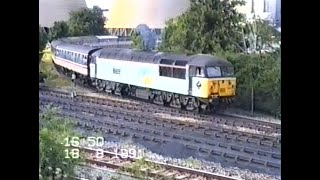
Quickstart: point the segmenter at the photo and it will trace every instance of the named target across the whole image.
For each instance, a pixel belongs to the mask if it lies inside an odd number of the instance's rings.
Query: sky
[[[114,0],[85,0],[87,4],[88,7],[91,8],[95,5],[97,5],[102,8],[110,8],[110,7]]]
[[[107,9],[111,7],[112,3],[116,0],[85,0],[88,7],[89,8],[91,8],[96,5],[103,9]],[[106,12],[103,14],[106,16],[109,14]]]

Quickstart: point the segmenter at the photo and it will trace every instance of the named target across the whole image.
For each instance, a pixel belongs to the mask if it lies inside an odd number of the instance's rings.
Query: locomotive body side
[[[143,59],[148,57],[148,60],[136,60],[132,60],[130,53],[135,53],[130,50],[121,50],[122,55],[111,54],[107,56],[103,56],[100,50],[93,54],[93,59],[95,59],[90,67],[94,65],[96,69],[96,73],[91,76],[101,80],[111,81],[113,82],[136,86],[141,88],[152,89],[169,92],[187,95],[189,90],[187,90],[188,84],[186,78],[180,79],[162,76],[159,75],[159,67],[157,55],[157,53],[149,52],[139,56]],[[118,49],[112,49],[116,51]],[[136,54],[139,55],[139,52]]]

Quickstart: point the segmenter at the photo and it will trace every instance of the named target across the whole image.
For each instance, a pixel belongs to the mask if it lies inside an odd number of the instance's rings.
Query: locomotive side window
[[[172,73],[173,69],[172,67],[168,67],[160,66],[159,69],[160,76],[168,77],[172,77]]]
[[[189,76],[192,77],[204,77],[204,71],[202,67],[200,67],[190,66],[189,69]]]
[[[189,76],[193,77],[196,76],[196,68],[194,66],[190,66],[189,71]]]
[[[204,77],[204,75],[203,68],[199,67],[196,67],[196,76],[199,77]]]
[[[184,79],[185,79],[186,73],[186,69],[178,68],[173,68],[173,78]]]

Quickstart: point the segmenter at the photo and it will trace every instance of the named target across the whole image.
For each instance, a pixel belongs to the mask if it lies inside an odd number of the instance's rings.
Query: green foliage
[[[39,24],[39,52],[42,52],[45,48],[49,38],[48,37],[48,36],[44,29]]]
[[[261,111],[273,114],[277,116],[281,116],[280,104],[281,96],[281,74],[280,67],[281,59],[280,53],[276,52],[277,53],[256,55],[250,54],[251,55],[241,54],[233,55],[231,54],[224,56],[234,65],[237,78],[237,95],[234,104],[245,109],[250,109],[251,97],[251,89],[253,86],[254,92],[254,99],[255,109]]]
[[[98,35],[102,35],[106,34],[106,31],[104,26],[105,24],[106,18],[104,17],[102,9],[94,5],[93,9],[85,8],[82,9],[78,11],[74,11],[70,13],[70,18],[68,22],[71,37],[72,36],[81,36]]]
[[[56,111],[52,109],[48,109],[45,113],[39,115],[40,122],[39,143],[40,143],[39,148],[39,162],[41,175],[44,177],[50,177],[53,169],[60,168],[64,174],[73,175],[73,169],[78,163],[82,161],[82,159],[65,158],[66,156],[65,151],[66,147],[64,145],[64,139],[67,137],[71,137],[78,136],[72,131],[73,125],[68,120],[58,117]]]
[[[64,37],[68,37],[69,35],[69,28],[67,22],[63,21],[57,21],[59,22],[54,22],[54,25],[51,30],[50,39],[51,41],[57,39]]]
[[[131,46],[133,47],[131,48],[141,49],[139,50],[143,49],[143,42],[141,36],[140,37],[137,33],[133,33],[131,37],[132,42],[133,42]]]
[[[71,85],[71,80],[60,75],[59,74],[55,69],[53,64],[51,60],[51,54],[49,53],[44,53],[42,60],[40,63],[39,70],[40,71],[42,75],[41,76],[45,78],[45,84],[50,87],[70,87]]]
[[[242,37],[241,33],[241,27],[239,27],[240,22],[243,22],[243,15],[236,11],[235,7],[244,3],[240,0],[226,0],[222,1],[218,0],[191,0],[191,7],[183,14],[176,19],[172,19],[167,22],[167,26],[165,29],[165,34],[163,38],[164,41],[161,49],[166,50],[180,52],[189,52],[206,53],[204,54],[220,51],[232,50],[237,52],[241,50],[240,45],[238,43]]]

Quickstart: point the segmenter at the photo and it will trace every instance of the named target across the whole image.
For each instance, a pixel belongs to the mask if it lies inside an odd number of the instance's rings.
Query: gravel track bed
[[[103,167],[96,166],[94,167],[80,166],[76,166],[75,169],[75,173],[77,177],[89,180],[95,180],[99,177],[103,178],[100,180],[108,180],[113,178],[121,180],[137,180],[136,178],[128,177],[130,176],[120,175],[119,173],[111,171],[112,170],[107,170]]]
[[[264,124],[266,123],[259,124],[259,122],[251,121],[246,120],[242,118],[238,118],[226,117],[215,115],[217,117],[213,117],[208,115],[203,115],[195,113],[188,111],[184,111],[168,107],[159,106],[154,104],[149,103],[145,103],[142,101],[135,101],[131,99],[126,99],[118,97],[102,95],[95,93],[90,93],[90,97],[88,97],[88,93],[83,97],[80,92],[78,98],[87,100],[90,98],[97,103],[102,104],[112,101],[112,103],[120,103],[132,106],[141,111],[147,110],[147,112],[160,113],[166,113],[166,114],[170,113],[171,116],[182,116],[191,120],[200,121],[198,120],[221,124],[237,126],[242,126],[243,128],[247,128],[260,131],[264,131],[267,133],[281,133],[281,127],[276,124]],[[71,96],[69,92],[61,92],[61,90],[43,89],[42,88],[41,93],[53,93],[60,94],[65,93],[63,94],[67,96]]]
[[[281,125],[281,119],[276,118],[272,116],[255,112],[252,116],[251,112],[237,108],[230,108],[226,110],[225,109],[224,113],[227,114],[239,117],[241,117],[254,120],[257,121],[267,122]]]
[[[142,128],[141,125],[137,126],[130,124],[119,123],[111,119],[105,118],[101,122],[102,117],[93,118],[92,116],[86,117],[88,115],[83,115],[78,113],[68,112],[63,111],[62,114],[66,116],[73,117],[79,120],[80,118],[81,123],[78,122],[78,125],[88,128],[89,127],[92,129],[99,129],[107,133],[117,134],[123,136],[130,136],[134,138],[139,138],[145,141],[153,141],[156,143],[174,142],[176,144],[181,144],[186,146],[190,149],[201,151],[204,153],[209,154],[209,156],[219,156],[223,159],[230,159],[227,161],[233,162],[246,161],[245,164],[256,163],[261,165],[266,166],[274,164],[280,164],[280,158],[280,154],[276,154],[248,148],[232,146],[225,144],[211,142],[211,144],[206,141],[200,145],[199,144],[201,141],[192,142],[185,139],[193,137],[189,137],[174,138],[175,135],[168,133],[164,131],[162,132],[158,130],[156,132],[150,129]],[[158,137],[162,134],[161,138]],[[241,152],[238,152],[240,148]]]
[[[200,128],[201,128],[209,134],[211,130],[217,130],[217,128],[221,131],[222,128],[224,132],[225,131],[234,131],[231,133],[236,134],[240,134],[241,136],[242,131],[247,131],[246,135],[250,137],[254,137],[256,136],[251,134],[265,134],[260,132],[253,129],[247,129],[243,127],[239,126],[235,126],[234,124],[225,125],[228,123],[223,124],[219,123],[213,123],[211,122],[209,123],[205,121],[201,121],[183,117],[179,117],[166,114],[154,113],[150,113],[150,107],[143,108],[139,109],[131,106],[126,106],[118,102],[115,103],[111,102],[106,103],[103,105],[98,105],[95,103],[84,101],[81,97],[79,101],[79,99],[74,99],[75,101],[89,104],[100,110],[106,110],[106,108],[122,108],[123,112],[134,114],[137,114],[138,111],[141,117],[141,110],[144,114],[142,115],[145,117],[152,118],[156,118],[158,122],[159,121],[166,121],[171,120],[169,124],[175,123],[179,125],[180,126],[184,125],[186,129],[187,128],[191,128],[194,127],[199,129]],[[279,134],[267,134],[263,137],[259,137],[263,140],[264,139],[274,140],[272,141],[281,142],[280,138],[281,138]],[[53,95],[49,93],[44,95],[39,95],[42,96],[51,96]],[[70,99],[71,100],[69,96],[65,96],[64,98],[66,99]],[[59,98],[63,98],[61,97],[56,97]],[[190,121],[193,120],[193,122]],[[240,131],[241,133],[238,132]],[[276,138],[273,137],[275,136]]]

